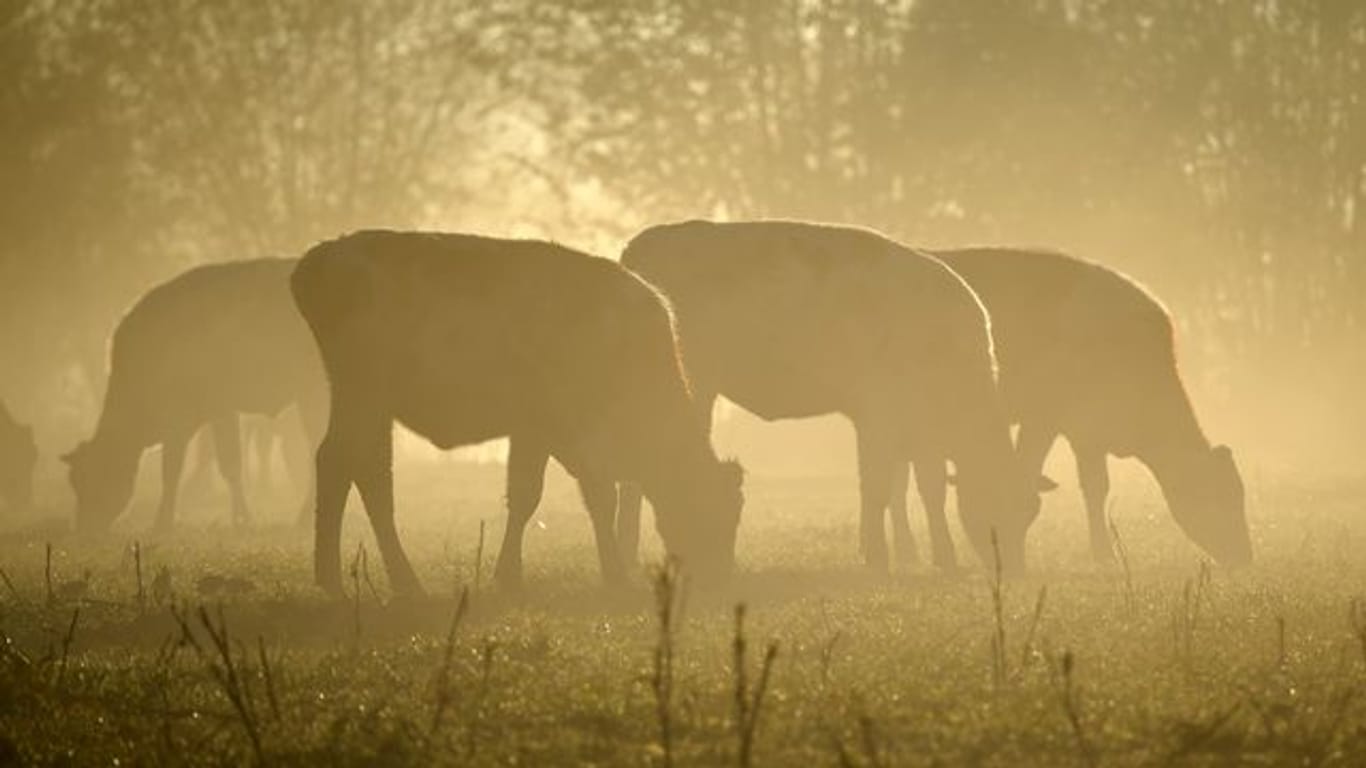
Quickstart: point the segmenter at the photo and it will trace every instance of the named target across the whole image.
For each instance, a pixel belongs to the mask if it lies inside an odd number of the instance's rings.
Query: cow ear
[[[1050,492],[1055,490],[1059,487],[1058,483],[1046,475],[1041,474],[1038,478],[1037,483],[1037,490],[1042,493]]]

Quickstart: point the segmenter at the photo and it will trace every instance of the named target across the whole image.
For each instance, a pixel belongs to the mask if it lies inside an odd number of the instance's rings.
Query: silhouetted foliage
[[[1149,280],[1190,329],[1185,354],[1209,359],[1205,386],[1234,390],[1231,364],[1249,365],[1270,386],[1294,369],[1324,388],[1340,387],[1342,366],[1359,367],[1366,168],[1366,6],[1343,0],[1254,0],[1244,3],[1112,0],[810,0],[570,2],[403,0],[383,4],[302,0],[258,6],[187,0],[149,5],[129,0],[5,0],[0,10],[4,80],[0,85],[0,221],[7,236],[0,264],[0,358],[24,363],[11,377],[15,403],[56,397],[88,406],[99,392],[104,339],[117,314],[147,286],[197,261],[297,254],[306,244],[354,228],[377,225],[489,231],[520,228],[588,245],[618,242],[647,224],[675,218],[777,216],[867,224],[914,244],[1045,244],[1095,258]],[[69,373],[75,361],[93,385],[87,393]]]

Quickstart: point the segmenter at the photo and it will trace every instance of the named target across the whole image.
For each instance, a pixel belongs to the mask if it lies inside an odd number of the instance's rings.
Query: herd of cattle
[[[955,485],[963,531],[978,557],[1012,571],[1024,568],[1026,532],[1039,512],[1044,458],[1059,435],[1074,449],[1095,557],[1112,557],[1106,522],[1107,455],[1134,456],[1151,469],[1180,528],[1218,561],[1237,565],[1251,560],[1242,484],[1228,447],[1211,445],[1197,422],[1176,368],[1171,320],[1158,301],[1122,274],[1058,253],[1002,249],[916,251],[866,229],[781,221],[726,223],[694,221],[648,228],[629,242],[619,263],[546,242],[450,234],[364,231],[316,245],[301,258],[228,262],[193,269],[151,290],[127,313],[113,334],[107,391],[95,435],[67,455],[79,529],[105,528],[128,506],[143,450],[161,445],[164,483],[157,524],[172,526],[186,447],[197,430],[210,425],[236,520],[247,518],[238,423],[240,414],[276,414],[295,404],[317,455],[307,511],[314,513],[316,579],[327,591],[341,591],[340,536],[343,506],[353,484],[358,489],[395,591],[421,591],[396,532],[392,480],[392,426],[395,420],[443,449],[508,436],[507,522],[496,574],[508,586],[521,581],[523,533],[540,500],[546,464],[552,455],[577,480],[591,519],[604,578],[619,581],[637,554],[641,498],[650,500],[664,546],[700,579],[722,576],[732,565],[742,502],[740,466],[718,458],[709,439],[714,400],[722,395],[769,421],[836,413],[849,417],[857,435],[861,553],[870,568],[888,568],[885,520],[890,511],[897,559],[914,559],[905,504],[911,466],[927,513],[934,564],[950,569],[957,561],[944,511],[947,487]],[[33,435],[0,407],[0,495],[21,508],[31,499]]]

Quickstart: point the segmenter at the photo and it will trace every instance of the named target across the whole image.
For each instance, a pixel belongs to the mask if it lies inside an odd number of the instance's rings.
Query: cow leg
[[[1041,486],[1052,487],[1052,483],[1043,477],[1043,465],[1058,435],[1058,429],[1022,423],[1017,440],[1016,451],[1024,471],[1037,478]]]
[[[508,514],[503,541],[495,568],[495,578],[502,587],[515,590],[521,586],[523,577],[523,541],[525,528],[537,508],[542,497],[545,472],[550,453],[542,446],[521,436],[510,439],[507,472],[507,496]]]
[[[262,421],[253,425],[247,433],[249,443],[254,449],[256,468],[255,474],[251,481],[257,490],[258,499],[262,493],[270,493],[272,482],[272,461],[277,432],[275,423]]]
[[[351,436],[334,424],[320,444],[316,454],[315,475],[316,482],[315,541],[315,581],[329,594],[338,597],[343,596],[340,550],[340,543],[343,513],[352,482],[351,464],[345,443]]]
[[[1079,479],[1088,516],[1091,552],[1097,562],[1113,562],[1114,554],[1108,531],[1105,509],[1109,490],[1109,480],[1106,451],[1090,443],[1080,441],[1073,443]]]
[[[868,567],[876,572],[885,572],[888,567],[888,552],[883,522],[892,489],[892,472],[895,461],[890,436],[879,422],[871,424],[856,424],[861,504],[860,529],[861,552]]]
[[[310,447],[316,442],[292,424],[286,427],[280,436],[280,453],[285,470],[284,475],[288,480],[287,485],[292,489],[301,489],[303,493],[297,521],[301,526],[311,522],[312,504],[312,471],[309,463]]]
[[[931,542],[933,563],[936,567],[949,572],[957,567],[955,548],[946,518],[947,475],[945,458],[941,456],[922,456],[913,461],[918,493],[925,510]]]
[[[228,486],[231,496],[233,523],[246,524],[248,517],[248,513],[243,484],[242,455],[240,436],[240,421],[235,413],[212,420],[211,427],[215,443],[219,471]]]
[[[633,482],[624,482],[619,485],[616,507],[616,531],[617,545],[622,563],[634,565],[639,562],[640,528],[640,521],[642,509],[642,493],[638,484]],[[701,424],[705,433],[710,436],[713,412],[717,395],[714,391],[705,390],[695,385],[693,401],[695,410],[695,416]]]
[[[162,492],[155,524],[156,530],[167,531],[173,529],[178,494],[181,482],[187,448],[192,432],[171,435],[162,444]]]
[[[423,590],[399,539],[394,517],[392,462],[392,423],[388,418],[376,419],[360,432],[362,438],[351,453],[352,471],[375,536],[376,542],[384,561],[391,589],[398,594],[409,596],[421,596]]]
[[[198,499],[204,496],[208,484],[209,466],[216,462],[215,450],[213,446],[213,441],[205,434],[192,432],[187,443],[187,451],[192,451],[193,455],[190,465],[189,476],[184,478],[182,488],[185,494],[193,499]]]
[[[624,582],[624,568],[622,559],[613,530],[613,524],[617,503],[617,491],[613,481],[583,478],[579,483],[582,496],[593,526],[599,557],[601,570],[604,582],[610,586],[616,586]]]
[[[889,511],[893,532],[894,551],[898,563],[904,566],[913,566],[919,559],[909,525],[907,498],[909,485],[909,465],[905,462],[894,462],[891,471],[890,507]]]
[[[634,565],[638,563],[640,540],[640,522],[642,507],[642,492],[638,483],[628,481],[618,484],[617,519],[616,540],[621,562],[625,564]]]
[[[304,487],[305,491],[296,522],[298,527],[305,529],[313,522],[316,482],[314,465],[308,460],[311,448],[315,451],[328,427],[327,399],[321,395],[301,400],[298,404],[298,414],[302,429],[301,433],[295,433],[292,441],[287,432],[282,447],[282,453],[291,476],[295,483]]]

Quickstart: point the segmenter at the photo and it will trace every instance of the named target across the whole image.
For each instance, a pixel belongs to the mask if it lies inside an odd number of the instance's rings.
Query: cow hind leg
[[[1114,554],[1106,518],[1106,503],[1110,486],[1106,454],[1104,450],[1089,444],[1074,444],[1079,480],[1087,512],[1090,536],[1090,546],[1093,557],[1099,562],[1113,562]]]
[[[315,541],[314,563],[316,583],[330,594],[339,598],[343,593],[340,554],[340,542],[343,512],[352,482],[350,463],[344,444],[347,437],[341,430],[330,430],[319,446],[316,456],[315,473],[316,480]]]
[[[861,551],[866,564],[872,571],[885,572],[888,567],[888,553],[883,520],[890,498],[892,486],[892,469],[894,462],[891,437],[880,426],[856,424],[861,499],[860,532]]]
[[[545,448],[527,439],[515,437],[510,441],[507,474],[507,499],[508,513],[503,540],[495,570],[495,578],[502,587],[512,590],[520,588],[523,577],[523,542],[525,529],[538,506],[543,494],[544,476],[550,453]]]
[[[389,431],[391,426],[387,421],[364,431],[364,441],[359,443],[351,458],[355,481],[371,523],[376,542],[384,561],[391,588],[397,594],[408,596],[420,596],[423,592],[421,585],[401,544],[395,523],[392,466],[392,437]]]
[[[162,443],[162,491],[155,524],[156,530],[167,531],[173,529],[178,496],[188,445],[192,433],[171,435]]]
[[[243,482],[243,462],[240,433],[240,424],[236,413],[216,419],[212,423],[212,431],[216,446],[218,468],[230,491],[233,521],[238,524],[245,524],[249,517]]]

